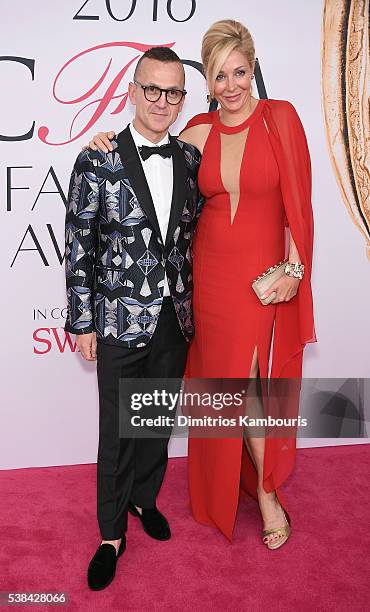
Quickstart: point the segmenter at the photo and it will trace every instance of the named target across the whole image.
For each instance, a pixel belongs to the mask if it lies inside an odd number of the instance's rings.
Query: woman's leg
[[[259,437],[253,436],[253,431],[245,431],[244,441],[249,453],[256,468],[258,477],[257,491],[260,510],[264,524],[264,530],[281,527],[285,524],[284,513],[274,491],[269,493],[264,490],[263,483],[263,474],[265,443],[265,438],[261,432]],[[257,347],[254,352],[250,373],[250,380],[248,388],[247,413],[250,418],[259,418],[263,417],[263,409],[261,401],[258,395],[257,383],[258,367]],[[266,542],[276,542],[280,536],[275,534],[267,536]],[[262,428],[259,428],[260,433]]]

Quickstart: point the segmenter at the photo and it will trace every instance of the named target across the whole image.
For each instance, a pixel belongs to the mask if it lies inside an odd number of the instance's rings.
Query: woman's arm
[[[202,124],[186,128],[182,131],[178,137],[180,141],[181,140],[196,147],[202,154],[203,152],[204,146],[207,139],[212,126],[209,124]]]
[[[210,130],[211,126],[207,124],[201,125],[192,127],[185,129],[180,133],[179,138],[181,140],[196,147],[202,154],[204,145]],[[110,141],[114,138],[116,132],[112,131],[107,132],[98,132],[89,142],[88,147],[94,151],[99,150],[105,153],[112,151],[113,149]]]
[[[290,237],[289,246],[289,256],[288,258],[289,262],[294,263],[301,263],[301,260],[296,246],[290,231],[289,232]]]
[[[105,153],[112,152],[113,148],[110,141],[114,138],[116,132],[112,131],[107,132],[98,132],[89,143],[88,147],[94,151],[99,150]]]
[[[183,141],[194,146],[202,153],[203,153],[204,146],[212,126],[210,122],[203,123],[203,116],[196,116],[187,123],[189,124],[201,117],[201,123],[187,127],[181,132],[178,138]],[[113,150],[113,148],[110,141],[115,137],[115,131],[110,131],[108,132],[98,132],[89,142],[88,147],[94,151],[99,150],[105,153],[107,153]],[[208,117],[206,113],[204,117]],[[86,145],[83,149],[87,148]]]

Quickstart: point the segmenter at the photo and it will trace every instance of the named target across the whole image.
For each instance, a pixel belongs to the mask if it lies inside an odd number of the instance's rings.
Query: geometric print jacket
[[[192,243],[195,227],[204,202],[197,188],[197,176],[202,154],[194,147],[170,136],[173,147],[173,191],[167,236],[163,243],[151,195],[134,141],[127,126],[112,143],[115,149],[108,154],[87,149],[79,154],[72,172],[67,205],[65,231],[65,255],[68,314],[64,330],[76,334],[85,334],[95,331],[99,341],[133,348],[145,346],[150,340],[155,330],[163,300],[164,277],[166,272],[170,291],[181,330],[188,342],[194,334],[192,307]]]

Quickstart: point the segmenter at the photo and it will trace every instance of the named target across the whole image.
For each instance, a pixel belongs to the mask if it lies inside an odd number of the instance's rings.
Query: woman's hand
[[[107,153],[113,150],[112,146],[110,142],[115,136],[115,131],[110,131],[108,132],[98,132],[89,143],[88,147],[95,151],[100,150],[105,153]]]
[[[285,275],[277,281],[263,294],[262,299],[267,298],[272,292],[276,291],[276,296],[274,300],[269,303],[273,304],[277,304],[281,302],[288,302],[297,294],[300,281],[300,279],[291,276]]]

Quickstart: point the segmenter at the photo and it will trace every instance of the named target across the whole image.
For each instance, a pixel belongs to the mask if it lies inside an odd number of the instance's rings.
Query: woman
[[[199,221],[193,246],[194,268],[194,311],[196,334],[189,352],[187,375],[194,378],[267,378],[269,374],[269,357],[272,349],[271,378],[300,378],[303,348],[307,342],[315,342],[312,300],[310,282],[313,234],[310,161],[304,130],[296,112],[290,102],[253,98],[251,85],[255,61],[254,43],[249,32],[242,24],[233,20],[223,20],[212,25],[202,40],[202,60],[211,97],[218,101],[221,110],[198,115],[189,122],[179,138],[196,146],[203,153],[198,179],[200,189],[207,199]],[[290,536],[290,520],[280,489],[295,464],[295,438],[283,439],[257,437],[225,439],[198,439],[189,437],[189,479],[191,503],[195,518],[203,524],[216,526],[231,540],[241,488],[257,498],[264,523],[263,541],[271,550],[280,547]],[[291,264],[284,275],[269,288],[265,295],[276,292],[275,298],[265,307],[251,288],[252,281],[265,270],[284,259],[286,253]],[[274,330],[273,350],[270,344]],[[94,144],[102,144],[98,137]]]

